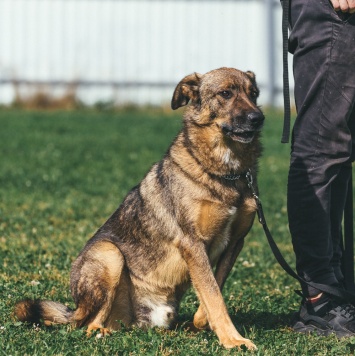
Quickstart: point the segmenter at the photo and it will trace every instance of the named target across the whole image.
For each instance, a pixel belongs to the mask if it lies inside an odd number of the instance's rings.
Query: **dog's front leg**
[[[233,223],[230,243],[220,257],[217,264],[215,272],[215,276],[217,283],[221,290],[239,254],[243,247],[245,238],[253,223],[255,216],[256,205],[253,199],[249,199],[241,209],[241,213],[237,219]],[[208,322],[207,317],[203,303],[200,303],[200,306],[195,314],[193,323],[196,328],[200,329],[204,329],[208,327]]]
[[[192,283],[197,292],[199,298],[205,309],[210,326],[214,330],[223,346],[227,348],[239,347],[244,345],[249,349],[256,349],[255,345],[248,339],[242,337],[235,328],[229,316],[219,287],[214,276],[206,251],[205,246],[202,241],[193,240],[189,238],[185,238],[180,245],[182,255],[188,266]]]
[[[215,278],[218,285],[221,291],[226,280],[235,262],[235,261],[243,247],[244,243],[244,238],[236,239],[233,241],[233,245],[228,247],[221,256],[218,262],[215,273]],[[204,329],[208,327],[208,322],[204,304],[200,302],[200,305],[194,316],[193,324],[196,328],[200,329]]]

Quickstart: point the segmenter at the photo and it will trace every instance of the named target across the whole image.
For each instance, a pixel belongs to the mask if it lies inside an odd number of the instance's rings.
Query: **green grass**
[[[160,159],[181,125],[181,111],[176,115],[155,111],[100,112],[90,111],[66,112],[28,112],[3,109],[0,114],[0,352],[4,355],[223,355],[243,353],[253,354],[247,351],[223,350],[213,332],[190,333],[179,327],[171,331],[156,329],[145,331],[134,329],[122,330],[105,339],[85,338],[83,330],[73,330],[68,326],[56,326],[51,328],[27,326],[13,319],[12,311],[15,301],[24,297],[47,298],[73,305],[69,290],[69,272],[71,264],[86,241],[116,208],[130,189],[140,181],[152,163]],[[260,225],[256,222],[226,284],[223,294],[234,323],[241,333],[255,342],[258,348],[254,355],[353,355],[355,348],[355,338],[339,341],[334,337],[327,338],[294,334],[288,326],[292,314],[299,306],[299,297],[292,291],[298,288],[297,283],[278,266],[267,243]],[[260,195],[270,228],[286,259],[293,265],[294,259],[287,226],[286,205],[286,181],[290,146],[280,144],[282,118],[279,113],[269,111],[263,135],[264,153],[260,165],[259,183]],[[191,321],[198,304],[195,294],[189,290],[182,303],[179,317],[181,322]]]

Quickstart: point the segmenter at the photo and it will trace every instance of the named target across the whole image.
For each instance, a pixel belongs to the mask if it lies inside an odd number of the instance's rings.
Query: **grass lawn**
[[[181,327],[169,331],[158,328],[146,331],[135,329],[123,330],[103,339],[87,338],[82,330],[71,330],[71,326],[57,326],[50,328],[24,325],[13,318],[12,311],[15,301],[24,297],[53,299],[74,306],[69,289],[69,273],[71,264],[86,241],[117,207],[130,189],[140,181],[152,163],[160,159],[181,126],[182,111],[173,114],[157,111],[97,112],[93,111],[53,112],[30,112],[2,109],[0,114],[0,355],[226,355],[230,354],[281,355],[354,355],[355,338],[339,341],[334,337],[327,338],[301,335],[292,332],[288,326],[292,313],[299,307],[299,297],[293,292],[299,285],[280,268],[272,254],[260,225],[256,222],[224,288],[223,294],[231,316],[238,330],[258,345],[258,352],[223,350],[213,332],[190,333]],[[261,198],[270,229],[286,259],[294,266],[294,259],[288,231],[286,209],[286,182],[289,152],[289,145],[280,144],[282,116],[269,110],[263,135],[264,153],[260,163],[259,185]],[[192,290],[183,298],[179,317],[181,322],[191,321],[198,304],[196,296]]]

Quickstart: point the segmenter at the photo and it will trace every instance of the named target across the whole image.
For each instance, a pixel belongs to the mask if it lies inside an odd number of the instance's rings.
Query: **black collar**
[[[245,173],[241,173],[243,174],[232,174],[222,175],[221,178],[222,178],[229,181],[234,181],[238,180],[243,176],[245,176]]]
[[[239,179],[244,177],[249,181],[250,177],[252,180],[251,175],[251,171],[249,168],[246,172],[238,173],[240,174],[233,173],[220,176],[218,177],[229,181],[235,181],[239,180]]]
[[[221,179],[232,182],[235,181],[236,181],[242,178],[246,178],[248,182],[248,177],[250,180],[251,175],[251,171],[249,168],[247,171],[240,173],[232,173],[224,175],[217,175],[212,173],[208,173],[211,178],[221,180]]]

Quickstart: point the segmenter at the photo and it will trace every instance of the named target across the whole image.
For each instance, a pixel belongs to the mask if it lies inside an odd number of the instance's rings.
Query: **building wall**
[[[163,104],[169,102],[174,86],[184,76],[195,71],[201,73],[223,66],[229,66],[244,70],[254,70],[262,92],[260,100],[262,104],[281,104],[282,75],[281,12],[279,2],[272,0],[81,0],[0,0],[0,103],[12,102],[17,91],[22,95],[44,90],[58,95],[74,86],[79,98],[89,104],[101,101],[112,101],[118,104],[130,102],[137,103]],[[271,3],[272,13],[267,11]],[[278,93],[274,98],[272,92]]]

